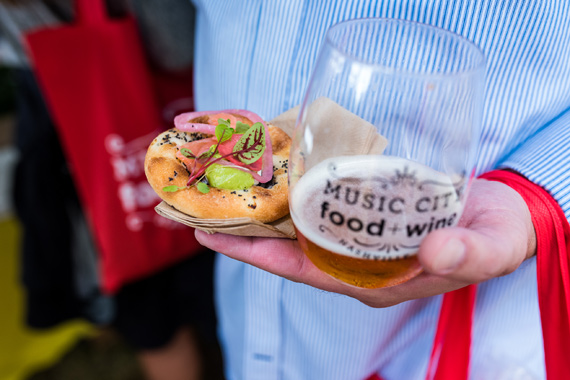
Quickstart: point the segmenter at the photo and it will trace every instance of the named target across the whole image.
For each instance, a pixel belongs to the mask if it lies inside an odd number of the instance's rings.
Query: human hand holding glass
[[[290,195],[291,213],[299,232],[299,240],[253,238],[195,232],[199,242],[213,250],[291,280],[329,291],[349,295],[373,307],[385,307],[409,300],[439,294],[511,272],[525,259],[535,254],[535,236],[527,207],[520,195],[506,185],[472,178],[482,102],[482,57],[478,49],[460,37],[434,28],[399,21],[357,20],[332,27],[323,47],[302,107],[293,143],[290,166]],[[340,106],[359,119],[355,126],[333,127],[348,114],[337,112]],[[353,56],[366,45],[376,46],[361,59]],[[383,145],[378,133],[388,139],[388,145],[381,156]],[[308,249],[314,243],[321,247],[315,251]],[[336,111],[327,113],[327,104]],[[384,58],[380,64],[369,61]],[[384,37],[374,34],[383,29]],[[332,253],[323,255],[321,248]]]
[[[399,20],[377,19],[362,19],[340,23],[329,30],[302,105],[293,141],[290,166],[290,208],[301,247],[315,265],[332,276],[355,286],[374,288],[396,285],[417,275],[422,270],[416,254],[424,237],[434,230],[458,225],[472,176],[482,108],[484,73],[484,59],[479,49],[461,37],[434,27]],[[340,108],[356,116],[330,116],[331,112],[342,115]],[[384,145],[377,133],[389,139],[386,149],[381,155]]]

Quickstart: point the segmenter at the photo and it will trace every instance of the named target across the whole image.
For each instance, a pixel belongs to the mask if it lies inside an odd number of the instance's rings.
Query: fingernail
[[[466,249],[462,241],[457,239],[450,239],[447,243],[442,249],[439,253],[433,264],[432,269],[433,272],[439,274],[446,274],[451,272],[459,266],[462,262],[464,258]]]

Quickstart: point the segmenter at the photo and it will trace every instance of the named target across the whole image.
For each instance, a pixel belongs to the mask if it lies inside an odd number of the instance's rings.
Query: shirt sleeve
[[[499,167],[512,169],[522,174],[531,181],[547,190],[562,208],[567,219],[570,219],[570,107],[568,109],[538,131],[501,161]]]

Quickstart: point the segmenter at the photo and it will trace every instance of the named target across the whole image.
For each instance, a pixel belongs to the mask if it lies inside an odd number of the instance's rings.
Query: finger
[[[319,278],[322,281],[323,274],[308,260],[301,250],[296,240],[285,239],[244,237],[217,233],[210,235],[202,231],[196,230],[195,235],[198,241],[203,245],[215,251],[222,253],[231,258],[248,263],[261,269],[297,282],[309,282],[319,287],[324,286],[314,280]]]
[[[427,272],[466,282],[475,283],[510,273],[516,269],[526,257],[528,235],[526,227],[520,220],[520,216],[512,213],[507,210],[491,210],[479,216],[466,228],[450,228],[436,231],[427,236],[422,243],[418,256],[422,265]]]
[[[281,239],[256,238],[235,236],[217,233],[212,235],[196,230],[195,234],[198,241],[203,245],[213,250],[240,261],[245,262],[264,270],[296,282],[301,282],[319,289],[349,295],[372,307],[387,307],[412,299],[429,296],[456,289],[465,285],[456,281],[424,274],[419,276],[404,284],[390,288],[378,289],[366,289],[354,287],[332,277],[319,270],[302,252],[296,241]]]

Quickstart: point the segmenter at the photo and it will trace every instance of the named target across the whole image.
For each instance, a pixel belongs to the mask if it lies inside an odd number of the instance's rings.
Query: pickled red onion
[[[211,124],[193,123],[189,122],[190,119],[191,121],[194,117],[187,118],[186,114],[181,114],[175,117],[174,122],[176,128],[182,131],[194,133],[192,132],[198,132],[207,134],[214,135],[216,126],[210,125]]]
[[[259,183],[265,183],[271,180],[273,176],[273,158],[272,147],[268,127],[264,120],[256,114],[250,111],[238,109],[230,109],[219,111],[204,111],[183,113],[175,117],[174,124],[179,130],[189,132],[197,132],[214,135],[216,126],[208,124],[196,123],[189,122],[197,117],[219,113],[230,113],[239,115],[247,118],[254,123],[260,122],[264,126],[266,147],[262,157],[262,166],[261,175],[246,168],[236,167],[241,170],[250,173]],[[224,165],[225,163],[217,162]]]

